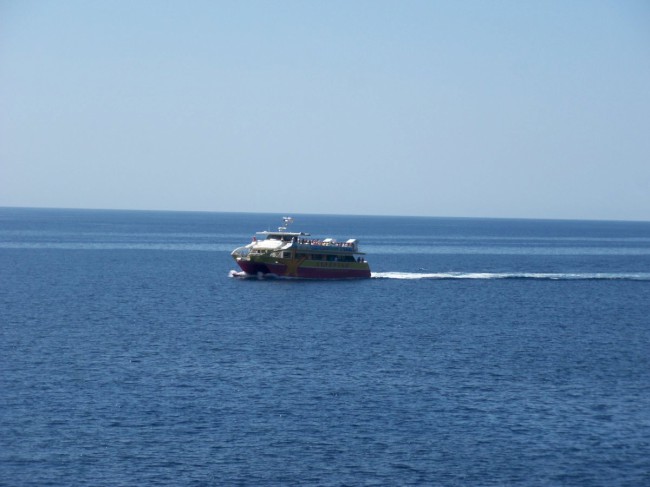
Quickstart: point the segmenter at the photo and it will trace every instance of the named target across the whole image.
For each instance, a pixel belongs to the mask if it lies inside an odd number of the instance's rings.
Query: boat
[[[312,279],[339,279],[370,278],[371,274],[369,264],[365,258],[365,254],[359,250],[358,239],[349,239],[344,242],[337,242],[334,238],[314,239],[309,233],[288,231],[288,227],[294,220],[290,217],[284,217],[282,226],[276,231],[257,232],[249,244],[234,250],[231,254],[238,265],[246,275],[265,275]]]

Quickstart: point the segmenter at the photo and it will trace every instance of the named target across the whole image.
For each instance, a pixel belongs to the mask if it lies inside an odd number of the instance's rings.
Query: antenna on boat
[[[280,232],[286,231],[289,224],[293,223],[294,219],[291,217],[283,217],[283,226],[278,227],[278,231],[282,231]]]

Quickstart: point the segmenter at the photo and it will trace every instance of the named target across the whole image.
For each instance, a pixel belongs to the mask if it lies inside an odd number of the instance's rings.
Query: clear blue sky
[[[310,213],[650,220],[650,4],[647,0],[451,1],[136,1],[0,0],[0,206],[20,206]]]

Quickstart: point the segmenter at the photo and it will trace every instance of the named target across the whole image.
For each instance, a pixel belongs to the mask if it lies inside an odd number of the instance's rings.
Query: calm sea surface
[[[358,237],[373,270],[373,279],[358,281],[313,281],[235,278],[230,250],[249,242],[255,231],[276,228],[282,215],[8,209],[0,209],[0,486],[131,485],[397,485],[486,486],[519,485],[650,486],[650,223],[364,217],[296,215],[293,229],[336,238]]]

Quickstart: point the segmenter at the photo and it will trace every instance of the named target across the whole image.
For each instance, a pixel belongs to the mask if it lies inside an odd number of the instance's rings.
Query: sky
[[[332,214],[631,220],[650,220],[650,4],[647,0],[447,1],[438,0],[218,1],[0,0],[0,206]]]

